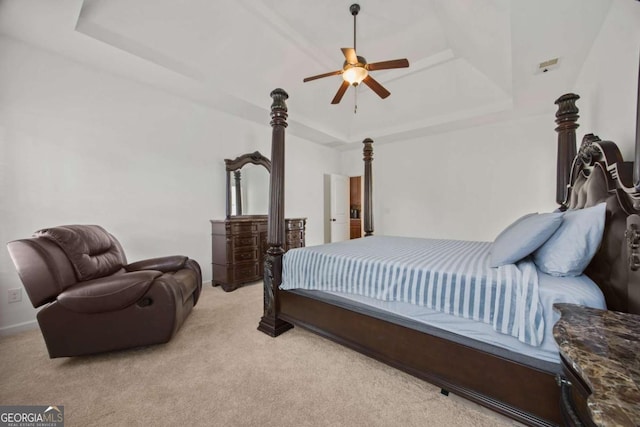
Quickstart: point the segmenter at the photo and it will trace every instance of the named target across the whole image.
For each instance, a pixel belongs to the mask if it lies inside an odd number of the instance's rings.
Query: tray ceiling
[[[45,0],[0,0],[0,32],[71,58],[193,100],[219,110],[261,123],[268,123],[269,92],[279,86],[289,92],[290,132],[314,142],[344,149],[368,136],[379,142],[389,142],[505,117],[548,112],[556,96],[571,90],[591,46],[610,7],[611,0],[538,0],[531,2],[500,0],[397,0],[392,3],[381,0],[362,0],[358,17],[357,52],[370,62],[407,57],[411,68],[373,72],[374,77],[392,93],[384,101],[365,86],[350,88],[340,104],[329,105],[342,80],[338,75],[303,84],[302,78],[342,68],[343,57],[339,48],[353,45],[353,19],[348,10],[352,0],[327,2],[292,0],[59,0],[52,2]],[[537,64],[558,56],[561,65],[548,73],[537,73]]]

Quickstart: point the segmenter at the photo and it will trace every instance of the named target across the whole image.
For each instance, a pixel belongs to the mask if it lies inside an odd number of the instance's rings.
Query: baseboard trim
[[[38,324],[36,320],[32,320],[30,321],[24,322],[0,328],[0,337],[14,335],[23,332],[36,329],[38,328]]]

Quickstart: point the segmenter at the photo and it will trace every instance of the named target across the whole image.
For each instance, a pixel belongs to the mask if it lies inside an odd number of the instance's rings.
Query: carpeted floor
[[[299,328],[294,329],[274,339],[255,330],[262,313],[262,284],[246,285],[231,294],[205,284],[201,300],[174,339],[167,344],[88,357],[49,359],[40,332],[35,330],[0,339],[0,405],[64,405],[66,426],[171,426],[182,425],[207,426],[511,426],[519,424],[453,395],[444,397],[436,387]]]

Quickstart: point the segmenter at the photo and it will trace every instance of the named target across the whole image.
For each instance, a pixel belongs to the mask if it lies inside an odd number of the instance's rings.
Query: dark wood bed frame
[[[483,350],[399,325],[293,292],[278,290],[281,282],[284,233],[284,151],[287,122],[286,92],[280,88],[271,92],[272,160],[268,230],[268,250],[265,263],[264,292],[264,314],[258,326],[260,331],[275,337],[296,325],[302,327],[425,380],[441,388],[480,404],[528,425],[545,426],[562,424],[560,405],[560,389],[555,381],[561,369],[544,369],[535,364],[517,361]],[[607,221],[602,245],[586,272],[603,290],[609,309],[640,314],[640,215],[640,196],[634,184],[633,163],[624,162],[616,144],[587,135],[576,153],[576,134],[578,111],[575,103],[579,96],[567,93],[558,99],[556,118],[558,136],[557,183],[556,199],[561,209],[576,209],[593,205],[603,201],[607,201]],[[371,164],[373,159],[372,139],[364,141],[364,227],[367,237],[373,233]]]

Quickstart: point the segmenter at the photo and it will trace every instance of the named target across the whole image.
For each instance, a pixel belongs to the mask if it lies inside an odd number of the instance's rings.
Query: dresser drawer
[[[289,220],[285,222],[286,229],[289,230],[300,230],[304,229],[304,220]]]
[[[257,261],[258,257],[258,249],[254,247],[248,247],[244,248],[240,248],[233,251],[233,262]]]
[[[252,263],[250,264],[238,264],[235,268],[232,275],[233,277],[232,281],[240,283],[253,280],[257,280],[262,276],[259,263]]]
[[[256,247],[258,243],[258,235],[238,235],[236,236],[232,236],[231,239],[234,249],[245,247]]]
[[[242,222],[229,223],[229,229],[231,234],[250,234],[258,231],[258,227],[257,229],[257,224],[249,222],[246,223]]]
[[[298,241],[302,239],[304,234],[302,230],[291,230],[286,233],[286,237],[288,241],[298,240],[296,241]]]
[[[288,231],[286,235],[287,243],[290,247],[297,247],[301,245],[301,242],[303,237],[303,233],[300,229],[300,231]]]

